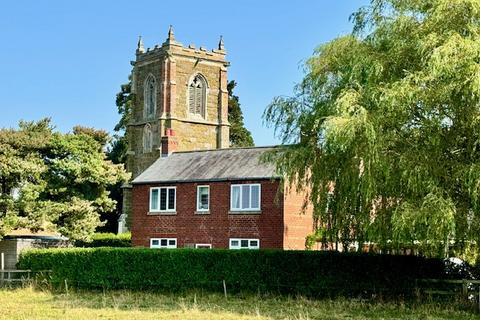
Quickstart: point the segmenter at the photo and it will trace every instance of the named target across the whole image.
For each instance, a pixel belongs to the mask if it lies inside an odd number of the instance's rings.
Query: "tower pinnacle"
[[[174,26],[170,25],[168,33],[168,36],[167,41],[171,41],[171,42],[175,41],[174,30],[173,32],[173,27]]]
[[[224,47],[224,42],[223,37],[221,34],[220,39],[218,45],[218,50],[222,50],[222,52],[225,48]]]
[[[142,38],[140,35],[139,38],[137,45],[137,53],[144,53],[145,51],[145,50]]]

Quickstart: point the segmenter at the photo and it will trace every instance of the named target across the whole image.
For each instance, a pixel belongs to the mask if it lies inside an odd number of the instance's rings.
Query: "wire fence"
[[[44,279],[48,282],[50,278],[51,270],[34,271],[30,270],[6,269],[2,269],[4,270],[0,270],[0,286],[2,287],[20,285],[33,280]]]

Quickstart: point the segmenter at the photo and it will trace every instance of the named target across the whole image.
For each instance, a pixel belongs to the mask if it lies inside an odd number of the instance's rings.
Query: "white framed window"
[[[229,241],[229,249],[259,249],[260,247],[260,243],[259,239],[238,238],[230,238]]]
[[[195,248],[198,249],[211,249],[212,247],[212,245],[210,244],[195,244]]]
[[[151,238],[150,241],[150,248],[169,248],[167,249],[177,248],[177,239],[175,238]]]
[[[261,184],[239,184],[237,185],[231,185],[231,205],[230,209],[233,211],[260,211],[261,205]]]
[[[176,208],[176,187],[157,187],[153,188],[150,188],[150,212],[175,212]]]
[[[210,194],[209,190],[210,190],[209,186],[202,185],[204,186],[197,186],[197,211],[204,212],[209,211],[209,204]]]

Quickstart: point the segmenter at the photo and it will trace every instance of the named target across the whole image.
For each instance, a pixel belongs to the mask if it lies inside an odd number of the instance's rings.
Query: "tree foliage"
[[[73,239],[88,239],[102,223],[99,214],[109,212],[115,207],[115,201],[109,197],[108,187],[120,181],[124,181],[128,178],[122,167],[106,161],[103,149],[109,138],[105,131],[76,126],[73,133],[62,134],[54,131],[49,119],[44,119],[37,122],[20,122],[18,129],[0,129],[0,236],[15,228],[26,228],[33,231],[44,230],[58,232]]]
[[[117,93],[116,100],[115,99],[118,112],[121,116],[119,121],[116,125],[114,129],[117,133],[111,143],[108,153],[108,159],[117,164],[125,163],[128,149],[128,143],[127,138],[125,134],[127,127],[132,115],[134,103],[135,95],[131,91],[131,80],[128,83],[121,85],[121,89],[119,93]]]
[[[231,147],[247,147],[254,146],[254,142],[250,131],[245,127],[244,122],[243,114],[241,108],[238,96],[234,95],[233,91],[237,83],[233,80],[227,84],[228,96],[228,120],[230,124],[230,136],[229,138]]]
[[[480,2],[473,0],[373,0],[370,4],[352,15],[354,26],[352,34],[340,37],[319,47],[305,65],[305,78],[296,88],[294,97],[276,97],[264,114],[266,122],[272,126],[285,144],[293,144],[272,157],[281,173],[309,192],[309,198],[313,202],[319,237],[324,241],[357,242],[374,242],[382,247],[416,245],[424,254],[446,255],[451,244],[461,251],[471,242],[480,240],[480,30]]]

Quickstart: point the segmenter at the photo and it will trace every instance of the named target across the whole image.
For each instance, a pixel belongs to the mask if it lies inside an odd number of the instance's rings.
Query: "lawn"
[[[225,298],[221,294],[191,293],[178,295],[127,291],[97,292],[84,292],[56,293],[28,288],[11,290],[0,290],[0,319],[129,319],[193,319],[197,320],[210,319],[293,319],[297,320],[318,319],[480,319],[478,315],[450,307],[433,304],[410,305],[389,303],[372,303],[344,300],[310,300],[302,298],[282,298],[271,296],[240,296]]]

